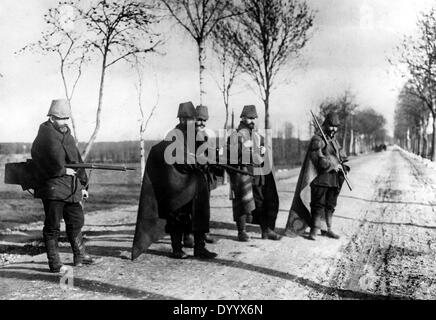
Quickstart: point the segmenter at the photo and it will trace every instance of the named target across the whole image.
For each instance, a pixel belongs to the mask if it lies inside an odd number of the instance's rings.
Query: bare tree
[[[145,3],[137,0],[126,0],[122,1],[106,0],[93,1],[86,9],[78,4],[81,2],[75,3],[75,8],[80,13],[80,17],[86,26],[87,36],[87,40],[85,46],[97,54],[101,59],[101,69],[97,111],[95,128],[86,146],[82,157],[86,159],[97,136],[101,122],[101,112],[103,103],[105,79],[108,69],[120,61],[132,59],[136,57],[143,57],[146,53],[154,52],[156,48],[162,41],[158,39],[158,35],[152,31],[152,24],[157,22],[157,17],[153,11],[154,7],[149,2]]]
[[[217,57],[220,63],[220,81],[216,81],[219,89],[222,95],[225,108],[225,120],[224,129],[228,129],[229,125],[229,112],[231,92],[236,79],[242,72],[241,64],[242,60],[240,56],[236,56],[232,54],[236,49],[233,43],[227,41],[228,36],[223,33],[227,28],[222,27],[229,22],[223,21],[217,25],[212,34],[213,36],[213,48],[217,55]]]
[[[156,100],[152,107],[150,111],[147,115],[143,102],[144,78],[144,67],[139,60],[140,59],[135,59],[134,67],[137,75],[137,82],[136,89],[137,93],[138,105],[141,117],[140,120],[140,128],[139,132],[140,136],[140,144],[141,172],[141,176],[143,176],[145,171],[146,160],[145,147],[145,133],[150,121],[153,116],[156,109],[157,109],[160,97],[159,88],[156,74],[153,73],[155,83],[156,91]]]
[[[227,18],[240,14],[239,10],[233,4],[233,0],[160,0],[177,22],[196,42],[198,50],[199,74],[200,96],[200,104],[204,105],[204,99],[205,91],[204,87],[205,55],[205,49],[206,41],[213,31],[219,22]]]
[[[406,83],[402,89],[399,96],[395,112],[395,118],[394,123],[395,127],[394,132],[394,137],[399,141],[401,146],[406,147],[407,143],[406,144],[407,137],[403,134],[409,132],[409,137],[411,141],[412,152],[427,158],[427,138],[426,129],[428,124],[428,120],[430,112],[422,100],[413,91],[413,85]]]
[[[313,24],[314,15],[308,6],[306,2],[297,0],[242,0],[242,10],[245,14],[232,17],[233,23],[223,27],[224,34],[228,35],[227,40],[233,43],[236,49],[233,53],[236,57],[240,57],[242,61],[241,65],[244,72],[251,76],[258,88],[265,107],[265,128],[270,129],[269,110],[269,105],[271,92],[275,86],[275,81],[278,73],[284,65],[288,63],[292,58],[296,59],[300,56],[301,50],[306,44],[309,39],[309,31]],[[237,28],[230,28],[237,25]]]
[[[436,69],[436,12],[434,8],[432,9],[421,14],[418,21],[419,36],[415,38],[409,37],[405,37],[402,44],[397,48],[399,55],[399,63],[407,67],[407,75],[410,79],[409,83],[413,90],[410,90],[410,93],[421,99],[432,116],[433,123],[431,160],[436,161]]]
[[[87,59],[88,50],[84,44],[84,39],[81,32],[78,27],[79,16],[77,11],[72,8],[72,2],[59,2],[57,7],[49,9],[44,16],[44,20],[48,26],[47,30],[43,32],[40,40],[35,43],[28,45],[18,52],[31,51],[46,54],[55,54],[59,60],[59,70],[63,85],[66,98],[69,102],[71,110],[71,118],[73,133],[76,140],[76,145],[78,142],[77,131],[72,108],[72,102],[76,88],[82,75],[83,66]]]

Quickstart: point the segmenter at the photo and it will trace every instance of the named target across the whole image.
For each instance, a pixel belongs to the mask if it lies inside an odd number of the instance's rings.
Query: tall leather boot
[[[282,237],[274,231],[275,222],[275,218],[268,216],[267,217],[263,216],[262,215],[261,220],[262,239],[276,240],[276,241],[281,239]]]
[[[75,235],[69,234],[67,235],[73,252],[73,260],[74,266],[80,267],[84,265],[89,265],[101,263],[104,260],[101,258],[93,257],[87,254],[86,251],[84,242],[83,237],[81,232],[80,232]]]
[[[205,244],[205,233],[201,232],[195,232],[194,235],[194,257],[196,257],[202,259],[211,259],[216,258],[217,254],[206,249]]]
[[[238,234],[238,241],[244,242],[248,242],[250,239],[249,235],[246,232],[246,217],[245,215],[241,215],[236,222],[237,226]]]
[[[206,243],[208,243],[213,244],[218,242],[218,239],[217,239],[213,237],[208,233],[205,234],[205,239]]]
[[[333,233],[332,227],[332,223],[333,211],[326,211],[326,222],[328,230],[327,231],[325,235],[330,238],[335,239],[340,239],[340,236],[334,232]]]
[[[318,234],[319,234],[320,228],[312,227],[311,226],[310,232],[308,238],[310,240],[311,240],[315,241]]]
[[[315,240],[321,229],[321,218],[324,214],[324,210],[326,210],[322,207],[319,206],[315,207],[311,207],[311,213],[312,217],[310,233],[308,237],[309,240]]]
[[[50,272],[55,273],[59,273],[64,271],[65,267],[62,263],[60,259],[59,252],[58,243],[58,239],[56,238],[52,238],[48,239],[45,235],[44,240]]]
[[[170,233],[172,249],[173,250],[171,256],[172,257],[176,259],[185,259],[189,257],[182,249],[183,247],[182,243],[183,233],[181,232],[174,232]]]
[[[184,233],[183,236],[183,246],[187,248],[194,248],[194,238],[192,233]]]

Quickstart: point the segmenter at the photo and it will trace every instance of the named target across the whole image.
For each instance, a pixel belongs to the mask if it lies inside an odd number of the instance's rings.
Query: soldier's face
[[[206,126],[206,120],[202,119],[197,119],[195,123],[196,129],[198,131],[204,131]]]
[[[330,126],[327,128],[327,132],[330,137],[333,138],[337,132],[338,128],[339,127],[334,126]]]
[[[242,119],[245,124],[251,129],[254,129],[256,125],[256,120],[258,119],[254,118],[247,118],[245,117]]]
[[[53,116],[52,115],[51,119],[55,126],[59,128],[63,128],[67,127],[69,119],[70,118],[60,118]]]

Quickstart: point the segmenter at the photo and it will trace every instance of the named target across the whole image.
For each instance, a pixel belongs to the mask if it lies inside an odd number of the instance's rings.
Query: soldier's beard
[[[255,128],[255,124],[253,123],[247,123],[247,127],[252,130]]]
[[[334,138],[334,137],[336,133],[336,131],[330,131],[329,130],[328,135],[330,138]]]
[[[68,126],[67,124],[59,125],[55,124],[55,126],[60,132],[65,133],[68,131]]]

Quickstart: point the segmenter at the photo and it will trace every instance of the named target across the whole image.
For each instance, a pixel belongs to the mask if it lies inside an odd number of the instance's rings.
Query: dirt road
[[[344,189],[339,201],[334,220],[336,231],[343,236],[339,241],[321,237],[315,242],[301,238],[285,238],[281,241],[261,240],[258,227],[250,226],[251,243],[236,242],[236,229],[231,217],[231,204],[228,199],[228,187],[224,186],[214,191],[212,199],[212,233],[220,242],[208,246],[219,254],[218,260],[202,261],[193,258],[186,260],[174,260],[169,257],[170,245],[168,236],[151,246],[150,251],[132,263],[129,259],[137,207],[133,206],[120,207],[109,211],[97,212],[87,216],[85,230],[88,252],[105,258],[100,266],[73,268],[72,273],[73,286],[60,285],[61,276],[48,273],[44,250],[39,240],[41,236],[41,223],[28,224],[17,231],[2,234],[0,245],[3,260],[7,260],[0,269],[0,299],[252,299],[436,299],[436,215],[433,207],[436,203],[436,170],[415,162],[399,150],[390,151],[359,157],[351,161],[352,171],[350,175],[354,185],[354,192]],[[286,222],[299,170],[295,170],[290,178],[279,182],[280,210],[277,226],[283,228]],[[62,260],[68,264],[72,259],[68,243],[62,238]],[[192,249],[187,249],[188,254],[192,254]]]

